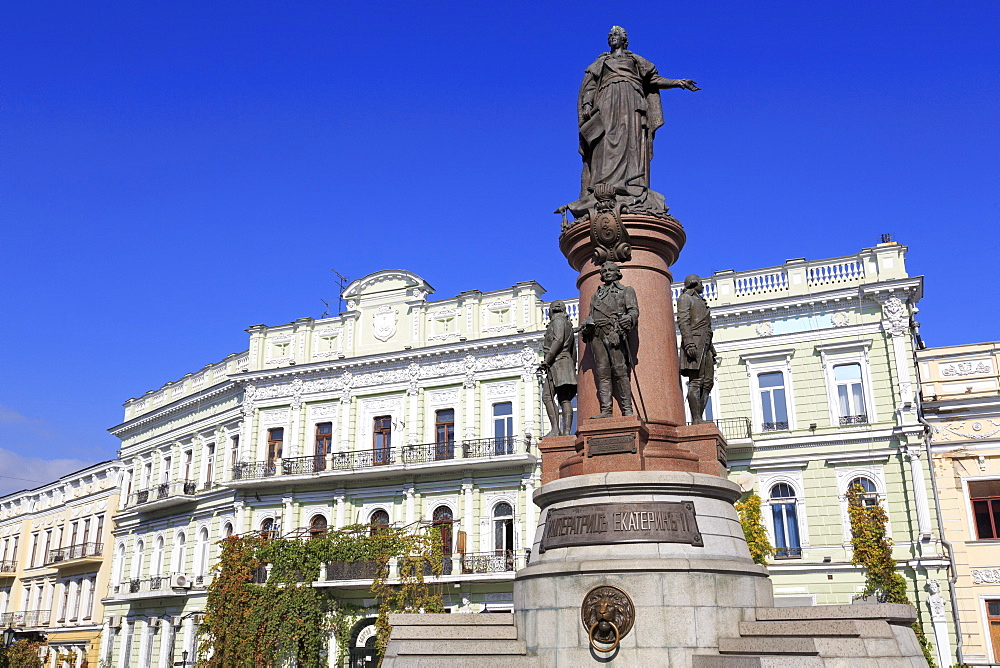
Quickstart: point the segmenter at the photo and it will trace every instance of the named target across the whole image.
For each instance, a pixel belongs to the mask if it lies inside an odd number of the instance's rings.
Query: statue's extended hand
[[[687,344],[685,347],[685,352],[687,357],[689,361],[695,361],[697,357],[697,347],[693,344]]]
[[[687,79],[682,79],[682,87],[688,90],[693,91],[697,91],[702,89],[697,86],[695,81]]]

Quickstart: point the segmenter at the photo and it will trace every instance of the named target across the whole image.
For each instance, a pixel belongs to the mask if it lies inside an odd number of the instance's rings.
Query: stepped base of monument
[[[541,438],[538,446],[542,454],[542,484],[572,476],[625,471],[679,471],[724,476],[726,463],[726,442],[715,424],[677,425],[665,423],[645,422],[634,416],[586,420],[580,423],[576,436],[558,436]]]
[[[585,666],[669,666],[673,668],[733,668],[867,666],[925,666],[910,625],[916,614],[911,605],[860,605],[775,608],[767,568],[752,562],[733,503],[741,494],[737,485],[717,475],[674,471],[626,471],[572,476],[544,484],[533,496],[541,511],[529,564],[517,572],[514,584],[514,615],[394,615],[390,621],[394,628],[383,666],[473,666],[502,665],[506,668]],[[608,619],[625,629],[615,646],[601,642],[593,619]],[[610,605],[593,603],[593,592],[615,591]]]

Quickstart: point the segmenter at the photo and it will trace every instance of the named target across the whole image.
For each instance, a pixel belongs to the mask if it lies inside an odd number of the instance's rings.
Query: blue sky
[[[443,298],[471,288],[491,290],[534,278],[554,297],[572,295],[573,274],[558,251],[555,207],[577,197],[580,162],[576,152],[575,99],[583,69],[601,52],[612,23],[628,28],[631,48],[656,64],[663,76],[697,79],[702,92],[665,91],[666,124],[657,137],[652,179],[690,236],[674,275],[771,266],[796,257],[815,259],[855,253],[887,231],[909,247],[909,272],[927,277],[919,319],[929,346],[997,339],[996,237],[1000,215],[1000,48],[1000,2],[865,2],[563,3],[217,2],[111,3],[4,2],[0,29],[0,248],[4,248],[0,303],[0,494],[113,456],[118,442],[105,431],[122,420],[121,402],[246,347],[245,327],[319,315],[338,292],[330,268],[353,278],[384,268],[407,268],[425,277]]]

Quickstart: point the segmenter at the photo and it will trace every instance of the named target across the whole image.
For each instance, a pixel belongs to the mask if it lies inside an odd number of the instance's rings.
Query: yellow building
[[[118,508],[122,465],[115,460],[91,466],[37,488],[0,497],[0,628],[14,628],[17,637],[46,641],[45,664],[51,668],[98,667],[103,616],[102,593],[107,590],[110,571],[109,546],[112,540],[113,518]]]
[[[1000,372],[1000,341],[925,349],[917,353],[924,413],[932,434],[933,469],[946,540],[950,543],[953,562],[952,589],[959,618],[959,659],[972,666],[1000,665]]]

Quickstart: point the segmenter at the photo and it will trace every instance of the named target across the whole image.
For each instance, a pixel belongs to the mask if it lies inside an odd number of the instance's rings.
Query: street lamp
[[[15,632],[12,626],[10,626],[3,631],[2,640],[2,652],[0,652],[0,667],[4,668],[8,668],[9,664],[8,659],[8,650],[14,639]]]

